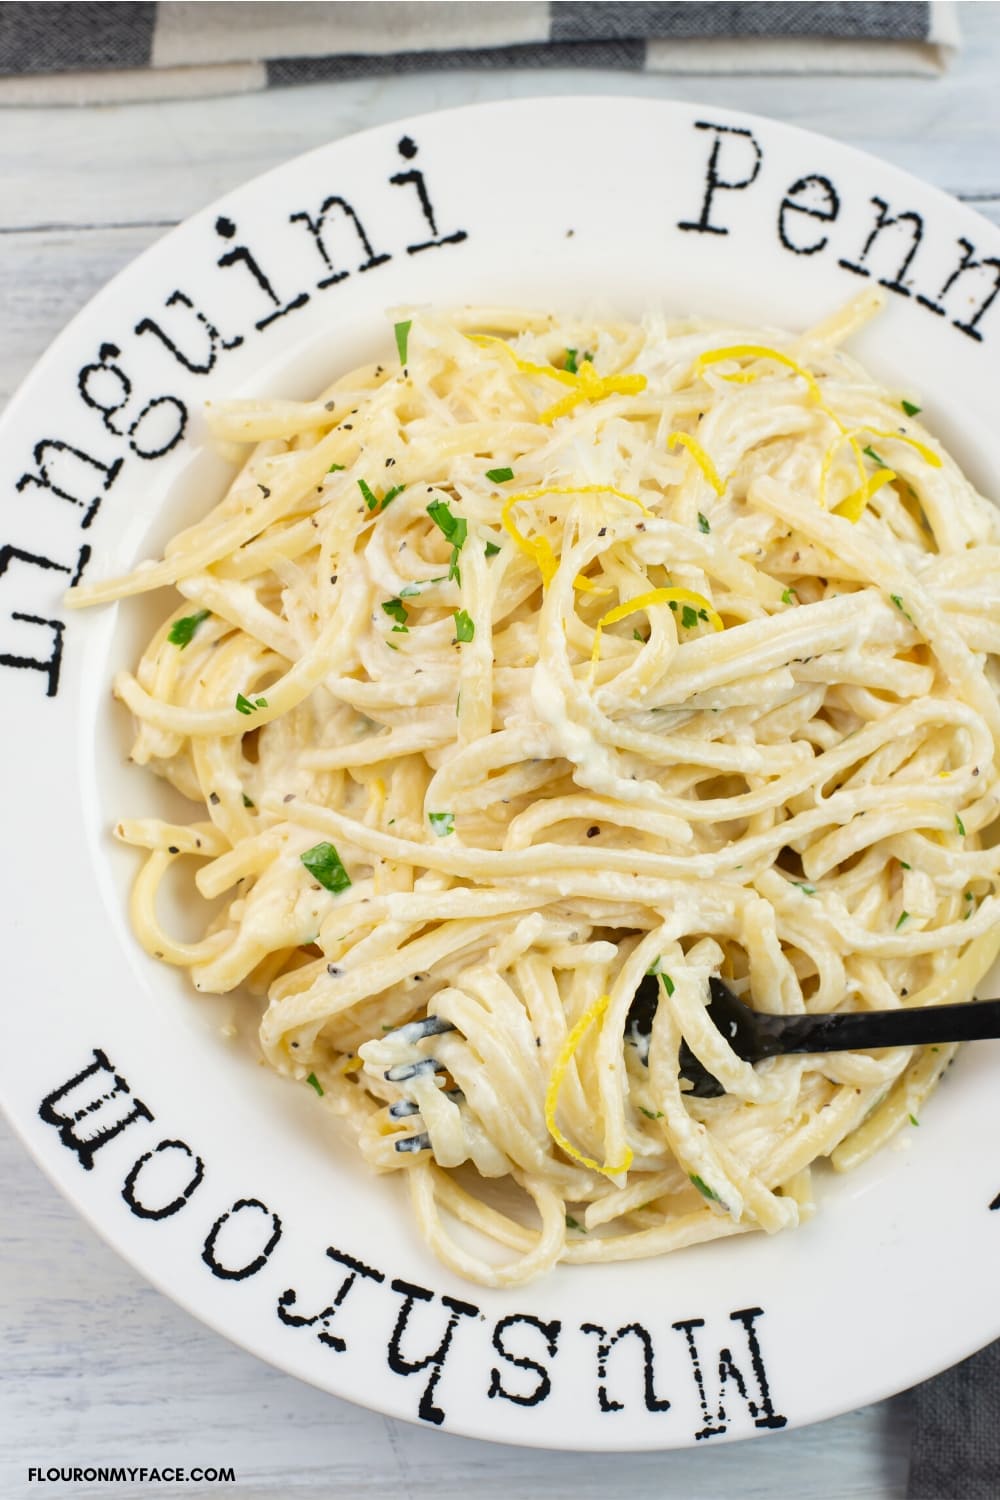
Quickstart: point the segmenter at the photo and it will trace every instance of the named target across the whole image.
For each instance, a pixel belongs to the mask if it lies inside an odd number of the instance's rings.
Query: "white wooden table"
[[[722,1449],[641,1456],[578,1456],[502,1448],[420,1429],[362,1411],[274,1371],[209,1332],[139,1279],[82,1223],[0,1125],[0,1167],[7,1190],[0,1230],[0,1293],[4,1354],[0,1378],[0,1496],[59,1494],[74,1500],[114,1493],[163,1499],[211,1492],[236,1494],[243,1500],[283,1500],[287,1497],[521,1497],[711,1500],[727,1494],[746,1500],[893,1500],[904,1495],[914,1400],[908,1395],[814,1427]],[[1000,223],[1000,3],[960,4],[963,49],[951,73],[943,79],[641,77],[609,72],[430,73],[195,102],[76,109],[0,111],[0,402],[4,401],[69,317],[109,278],[173,223],[246,179],[302,151],[370,125],[437,108],[488,99],[545,94],[610,93],[701,100],[767,114],[864,147],[964,198]],[[233,1465],[237,1486],[29,1486],[28,1465]]]

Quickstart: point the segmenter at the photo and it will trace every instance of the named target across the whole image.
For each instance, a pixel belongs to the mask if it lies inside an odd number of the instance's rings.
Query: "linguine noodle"
[[[645,1257],[749,1229],[788,1229],[813,1211],[813,1165],[855,1166],[918,1114],[954,1047],[778,1058],[753,1068],[736,1056],[705,1013],[712,973],[761,1010],[790,1013],[966,1001],[1000,949],[997,903],[1000,850],[984,835],[998,814],[1000,519],[921,424],[913,401],[877,385],[840,346],[878,307],[870,293],[803,336],[650,317],[641,326],[491,309],[409,316],[396,325],[397,355],[343,376],[316,402],[242,401],[210,413],[217,437],[253,447],[217,508],[128,577],[73,590],[73,603],[92,604],[170,584],[181,596],[116,692],[138,722],[132,756],[197,805],[191,824],[130,819],[115,831],[146,854],[131,897],[134,929],[148,953],[187,970],[198,991],[267,993],[260,1035],[265,1058],[345,1120],[370,1166],[407,1175],[419,1230],[449,1267],[491,1286],[517,1283],[568,1263]],[[198,942],[177,942],[157,916],[157,887],[176,859],[192,872],[192,900],[224,898]],[[687,1096],[677,1062],[682,1040],[726,1088],[719,1099]],[[628,1022],[635,989],[652,970],[661,992],[650,1035]]]

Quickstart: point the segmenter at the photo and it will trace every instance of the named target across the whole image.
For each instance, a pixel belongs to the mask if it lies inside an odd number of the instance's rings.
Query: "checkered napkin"
[[[945,67],[959,37],[951,0],[822,0],[728,3],[724,0],[634,0],[593,3],[571,0],[364,0],[257,3],[175,0],[141,3],[28,3],[0,2],[0,104],[96,103],[237,93],[290,84],[437,69],[584,67],[667,73],[937,73]]]

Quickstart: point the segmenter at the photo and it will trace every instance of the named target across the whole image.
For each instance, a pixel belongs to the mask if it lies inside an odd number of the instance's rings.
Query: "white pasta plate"
[[[994,1272],[1000,1240],[1000,1096],[995,1042],[968,1046],[912,1126],[850,1173],[815,1172],[816,1214],[793,1231],[742,1234],[644,1259],[558,1266],[518,1286],[480,1286],[439,1262],[416,1231],[401,1173],[372,1174],[312,1090],[261,1066],[254,1042],[261,1003],[242,993],[197,996],[184,969],[157,964],[133,938],[128,906],[138,855],[111,838],[119,820],[166,814],[148,775],[127,763],[130,718],[110,688],[177,600],[162,595],[81,611],[65,608],[64,589],[125,572],[208,512],[234,472],[230,455],[209,444],[204,403],[243,397],[310,398],[363,361],[396,359],[393,309],[445,308],[518,306],[607,319],[699,315],[737,328],[809,329],[864,291],[881,287],[886,306],[849,343],[878,381],[922,408],[920,420],[984,494],[996,498],[1000,235],[970,209],[884,163],[821,137],[715,108],[628,99],[557,99],[486,105],[383,126],[308,154],[239,189],[173,231],[104,289],[57,340],[11,404],[1,427],[0,638],[7,877],[2,913],[6,978],[1,1096],[28,1149],[78,1210],[146,1278],[221,1334],[296,1377],[383,1413],[494,1441],[572,1449],[654,1449],[739,1439],[817,1420],[891,1394],[941,1370],[1000,1334]],[[191,899],[170,884],[163,915],[193,942]]]

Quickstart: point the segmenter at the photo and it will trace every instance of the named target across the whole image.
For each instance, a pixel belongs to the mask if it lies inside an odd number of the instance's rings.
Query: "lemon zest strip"
[[[931,467],[942,468],[942,458],[925,444],[896,431],[888,430],[879,430],[872,428],[864,428],[863,430],[872,436],[906,444],[918,452]]]
[[[719,497],[723,496],[725,488],[710,457],[704,448],[691,436],[680,431],[669,434],[666,445],[668,450],[679,445],[685,448]]]
[[[703,352],[695,362],[693,372],[696,377],[709,365],[729,359],[755,358],[770,359],[791,369],[805,381],[816,402],[822,402],[820,387],[814,376],[793,358],[768,346],[758,345],[736,345]],[[761,377],[755,372],[739,372],[722,378],[735,382],[750,383]]]
[[[600,377],[590,361],[584,361],[577,375],[569,377],[575,382],[575,389],[539,414],[538,419],[541,424],[550,425],[559,417],[566,414],[584,401],[594,402],[613,394],[637,394],[646,389],[647,378],[640,374]]]
[[[873,495],[884,485],[897,477],[894,471],[882,467],[869,477],[864,485],[847,496],[833,509],[832,514],[842,517],[855,524],[859,521]]]
[[[592,595],[610,595],[615,591],[611,588],[599,586],[584,575],[578,573],[573,582],[573,588],[581,592]]]
[[[601,636],[604,626],[616,623],[632,614],[662,603],[668,604],[672,602],[688,605],[699,611],[704,611],[716,632],[725,629],[722,619],[707,599],[697,592],[680,587],[668,587],[650,591],[635,597],[607,612],[597,623],[591,658],[592,665],[599,659]]]
[[[364,1065],[363,1060],[357,1056],[347,1056],[338,1066],[337,1071],[345,1075],[360,1070]]]
[[[483,335],[468,335],[469,341],[482,348],[498,346],[507,353],[520,372],[525,374],[552,378],[564,384],[572,386],[577,383],[577,377],[570,372],[550,365],[539,365],[525,360],[518,356],[506,340],[495,336]]]
[[[521,551],[539,567],[545,586],[550,583],[558,568],[558,561],[548,540],[543,536],[528,538],[518,528],[512,516],[513,508],[519,503],[532,501],[554,495],[569,496],[588,494],[611,494],[636,506],[648,517],[651,513],[637,497],[609,485],[584,485],[580,486],[554,486],[535,489],[508,496],[501,511],[501,524]]]
[[[610,1001],[609,994],[603,994],[584,1012],[567,1035],[560,1049],[550,1075],[545,1094],[544,1109],[546,1125],[550,1135],[563,1152],[588,1168],[612,1177],[627,1171],[632,1164],[633,1152],[628,1148],[622,1164],[600,1163],[577,1150],[559,1128],[555,1119],[562,1083],[567,1069],[580,1044],[592,1025],[604,1015]]]

